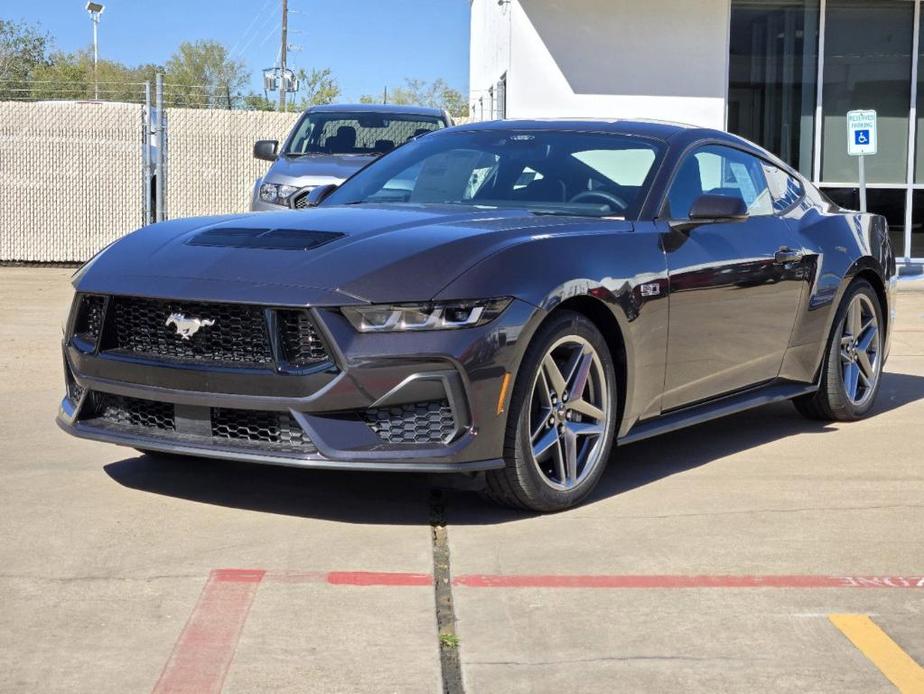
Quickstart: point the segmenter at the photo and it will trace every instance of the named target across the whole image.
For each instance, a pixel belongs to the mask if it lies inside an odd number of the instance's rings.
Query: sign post
[[[877,127],[877,115],[875,110],[855,110],[847,112],[848,149],[848,155],[858,157],[860,196],[860,212],[867,212],[866,194],[865,155],[876,155],[878,146]]]

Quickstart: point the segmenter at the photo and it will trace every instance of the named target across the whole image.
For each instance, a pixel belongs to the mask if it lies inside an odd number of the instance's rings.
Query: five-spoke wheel
[[[516,507],[539,511],[556,511],[575,505],[591,491],[605,468],[614,440],[617,401],[616,374],[610,347],[596,326],[584,316],[568,311],[558,311],[543,325],[531,342],[517,374],[511,399],[505,444],[506,468],[487,472],[485,494],[495,501]]]
[[[872,407],[879,387],[882,364],[883,336],[883,321],[881,301],[872,286],[865,279],[857,279],[849,286],[842,300],[834,322],[828,347],[821,370],[819,388],[814,394],[798,398],[793,402],[801,413],[812,418],[825,420],[852,421],[865,416]]]

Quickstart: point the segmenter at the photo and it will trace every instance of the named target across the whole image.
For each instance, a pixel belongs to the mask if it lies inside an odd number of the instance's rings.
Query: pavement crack
[[[435,613],[437,624],[443,694],[464,694],[459,651],[459,641],[457,633],[452,590],[450,557],[446,521],[446,504],[444,494],[439,490],[432,490],[430,498],[430,517],[435,603]]]

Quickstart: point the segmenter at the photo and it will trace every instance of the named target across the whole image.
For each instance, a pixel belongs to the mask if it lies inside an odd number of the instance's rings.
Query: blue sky
[[[301,46],[302,50],[290,53],[289,64],[294,67],[330,67],[342,88],[342,100],[356,100],[362,94],[380,94],[384,85],[400,86],[406,77],[432,80],[441,77],[465,95],[468,85],[469,0],[289,0],[289,44]],[[217,0],[106,0],[100,28],[100,56],[129,64],[164,63],[181,40],[214,39],[223,42],[252,72],[254,90],[262,89],[260,70],[274,64],[279,47],[280,0],[221,1]],[[15,11],[0,10],[4,18],[36,22],[53,35],[59,48],[68,52],[91,44],[91,25],[82,0],[42,0],[31,4],[22,4]]]

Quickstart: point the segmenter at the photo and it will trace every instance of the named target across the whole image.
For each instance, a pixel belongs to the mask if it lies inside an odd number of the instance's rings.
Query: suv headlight
[[[260,185],[259,193],[260,201],[281,205],[287,205],[290,196],[300,189],[296,186],[272,183],[264,183]]]
[[[456,329],[483,325],[498,317],[511,302],[511,298],[497,298],[499,299],[409,304],[357,306],[342,307],[341,311],[357,331],[365,333]]]

